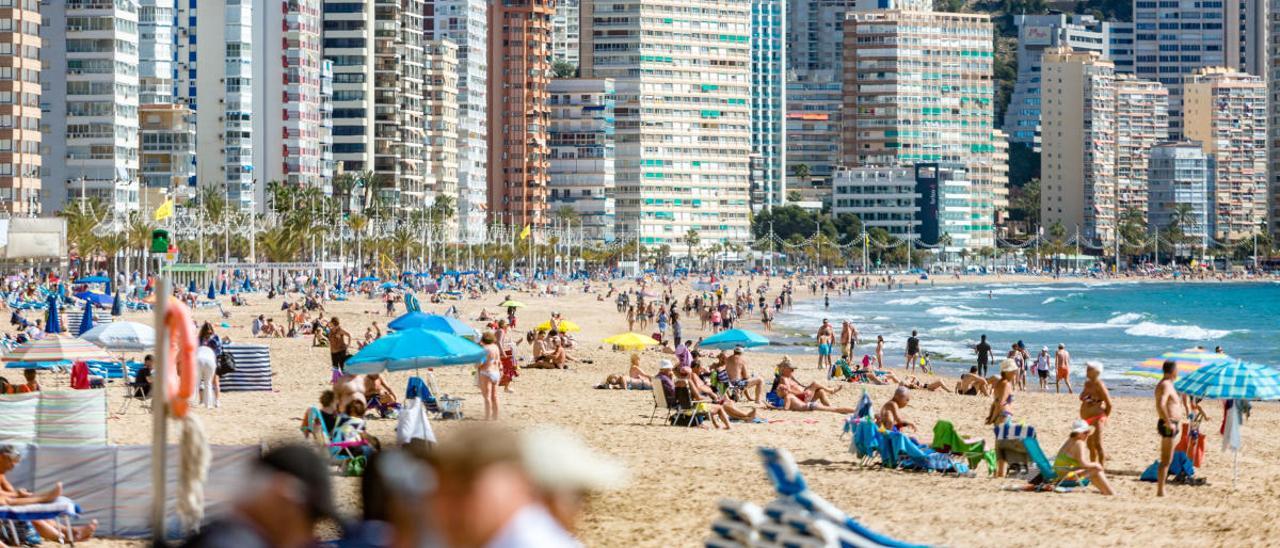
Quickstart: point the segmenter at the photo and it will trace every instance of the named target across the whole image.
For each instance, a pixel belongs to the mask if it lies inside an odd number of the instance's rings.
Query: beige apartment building
[[[1125,211],[1141,211],[1145,217],[1147,206],[1147,166],[1151,148],[1168,138],[1167,90],[1159,83],[1116,74],[1113,63],[1095,52],[1056,49],[1045,52],[1042,62],[1041,93],[1041,118],[1043,150],[1041,158],[1041,217],[1045,228],[1059,222],[1073,237],[1077,230],[1081,237],[1110,249],[1115,242],[1116,228]]]
[[[1214,162],[1213,190],[1210,195],[1212,203],[1209,219],[1212,238],[1224,242],[1239,241],[1265,230],[1268,215],[1267,172],[1267,84],[1262,78],[1227,68],[1204,68],[1191,75],[1184,83],[1183,114],[1184,133],[1187,138],[1201,142],[1205,152]]]
[[[41,117],[40,98],[42,89],[40,80],[41,64],[40,57],[41,39],[39,35],[41,20],[38,0],[13,0],[0,10],[0,17],[9,21],[12,27],[0,36],[0,59],[3,63],[0,72],[7,70],[12,73],[0,79],[0,97],[8,96],[9,100],[0,102],[0,213],[22,216],[40,214],[41,168]]]
[[[459,184],[458,139],[459,105],[458,101],[459,81],[458,46],[450,40],[424,40],[423,108],[426,127],[426,205],[433,204],[438,197],[447,196],[452,200],[456,211]],[[446,233],[452,234],[460,216],[454,215],[449,221]]]
[[[645,246],[669,245],[673,254],[687,253],[683,240],[690,229],[698,231],[702,245],[724,242],[742,243],[750,239],[749,198],[751,139],[750,101],[751,97],[751,3],[708,0],[673,1],[669,0],[591,0],[582,2],[581,73],[584,78],[612,78],[615,82],[616,145],[616,236],[623,241],[638,237]]]
[[[847,14],[844,24],[843,143],[841,157],[846,166],[887,166],[935,163],[965,168],[971,191],[966,206],[970,213],[950,236],[956,248],[976,249],[994,246],[994,187],[1001,176],[995,164],[996,149],[993,104],[993,28],[988,15],[895,10]]]

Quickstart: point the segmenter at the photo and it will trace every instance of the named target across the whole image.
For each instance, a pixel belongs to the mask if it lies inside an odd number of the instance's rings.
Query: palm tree
[[[947,263],[947,248],[951,246],[953,242],[953,239],[949,233],[945,233],[938,239],[937,243],[940,247],[943,262]]]
[[[363,262],[362,245],[364,238],[365,231],[369,223],[369,218],[363,214],[353,213],[347,219],[347,224],[354,236],[356,245],[355,250],[356,263],[358,268]]]
[[[697,229],[690,228],[686,233],[683,239],[687,249],[687,253],[690,263],[690,269],[692,270],[696,268],[695,259],[693,252],[693,248],[697,247],[700,243],[700,235]]]

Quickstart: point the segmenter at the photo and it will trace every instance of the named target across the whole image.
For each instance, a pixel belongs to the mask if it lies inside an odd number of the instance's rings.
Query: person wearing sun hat
[[[1018,367],[1015,361],[1011,359],[1005,359],[1000,362],[1000,379],[996,382],[993,392],[993,400],[985,424],[993,425],[1000,424],[1012,418],[1013,392],[1014,384],[1018,371]]]
[[[1053,462],[1053,470],[1058,478],[1070,476],[1066,479],[1075,479],[1086,478],[1104,495],[1114,495],[1102,464],[1091,460],[1087,454],[1087,440],[1092,433],[1094,429],[1090,424],[1083,420],[1077,418],[1071,425],[1068,438],[1056,455]]]
[[[663,359],[660,363],[658,372],[655,376],[655,380],[661,384],[668,407],[673,407],[676,405],[675,390],[674,363],[668,359]]]

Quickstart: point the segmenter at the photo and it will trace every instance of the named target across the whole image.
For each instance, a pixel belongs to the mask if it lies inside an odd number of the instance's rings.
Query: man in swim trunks
[[[991,357],[992,347],[987,341],[987,335],[981,335],[980,341],[975,347],[975,351],[977,355],[977,375],[984,377],[986,376],[989,363]]]
[[[828,379],[831,379],[831,372],[832,364],[831,357],[833,349],[834,337],[830,334],[820,330],[817,340],[818,344],[818,367],[825,372]]]
[[[907,339],[906,350],[906,368],[908,372],[913,372],[918,361],[920,352],[920,345],[917,331],[913,329],[911,336]]]
[[[909,404],[910,396],[910,390],[904,386],[899,386],[890,400],[884,404],[876,418],[877,424],[886,429],[903,431],[909,429],[913,432],[917,431],[917,426],[903,415],[902,410]]]
[[[1165,484],[1172,458],[1175,438],[1180,430],[1179,425],[1186,415],[1186,410],[1174,386],[1174,382],[1178,375],[1177,364],[1172,360],[1166,360],[1162,367],[1162,378],[1155,388],[1155,400],[1158,416],[1157,431],[1160,437],[1160,458],[1157,479],[1157,497],[1163,497]]]
[[[751,376],[747,368],[742,348],[737,346],[730,357],[724,358],[725,368],[731,383],[745,395],[759,405],[763,404],[764,390],[764,380],[760,378]],[[751,388],[754,388],[755,397],[751,396]]]
[[[1059,392],[1060,383],[1066,383],[1069,394],[1073,393],[1071,385],[1069,381],[1070,355],[1066,349],[1064,344],[1060,343],[1057,351],[1055,355],[1056,372],[1055,381],[1055,393]]]

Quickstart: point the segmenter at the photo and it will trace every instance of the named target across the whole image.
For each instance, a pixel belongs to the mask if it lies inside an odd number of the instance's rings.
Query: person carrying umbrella
[[[1186,410],[1174,386],[1174,382],[1178,376],[1178,367],[1176,362],[1172,360],[1166,360],[1162,367],[1162,378],[1155,388],[1155,397],[1158,416],[1157,431],[1160,437],[1160,461],[1157,478],[1157,497],[1163,497],[1165,484],[1172,459],[1175,438],[1179,431],[1179,423],[1185,418]]]

